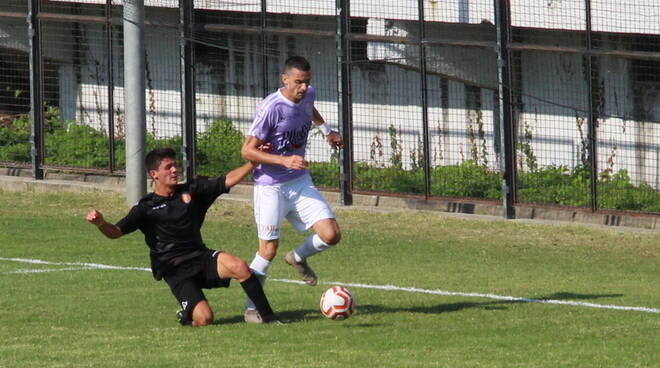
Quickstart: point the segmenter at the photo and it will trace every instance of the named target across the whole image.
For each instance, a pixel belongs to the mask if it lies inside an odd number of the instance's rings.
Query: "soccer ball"
[[[352,295],[346,288],[339,286],[333,286],[325,291],[322,295],[320,301],[320,308],[322,313],[328,318],[335,320],[343,320],[349,318],[353,312],[353,303],[354,303]]]

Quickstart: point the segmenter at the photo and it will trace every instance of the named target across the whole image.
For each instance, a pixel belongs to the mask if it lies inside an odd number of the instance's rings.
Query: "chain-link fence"
[[[277,89],[284,60],[291,55],[303,55],[311,61],[318,111],[343,135],[348,147],[333,153],[317,130],[312,130],[307,153],[313,177],[319,187],[338,188],[348,203],[351,193],[368,192],[415,195],[430,199],[446,197],[581,207],[594,210],[627,210],[660,213],[660,46],[659,5],[639,0],[626,1],[625,6],[611,0],[514,1],[510,0],[348,0],[295,2],[290,0],[214,1],[145,0],[146,122],[148,148],[162,145],[181,146],[183,137],[194,136],[192,159],[197,174],[218,175],[241,162],[239,148],[260,100]],[[5,0],[0,7],[0,160],[4,165],[30,166],[40,154],[39,168],[122,173],[124,166],[124,134],[122,0]],[[35,102],[41,105],[41,125],[32,123],[29,113]]]

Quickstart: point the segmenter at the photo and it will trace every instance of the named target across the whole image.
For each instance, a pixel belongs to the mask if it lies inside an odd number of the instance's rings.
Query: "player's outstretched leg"
[[[275,256],[278,244],[278,239],[268,240],[259,239],[259,249],[249,267],[251,272],[258,278],[263,288],[267,279],[267,276],[271,261]],[[257,310],[254,302],[248,297],[246,300],[246,307],[244,317],[245,322],[250,323],[262,323],[262,319]]]
[[[228,277],[233,278],[240,282],[241,286],[249,299],[253,301],[261,321],[260,323],[284,323],[288,322],[280,319],[275,315],[270,305],[259,280],[249,269],[247,265],[244,261],[237,257],[227,253],[221,253],[218,257],[218,272],[221,277]]]
[[[253,323],[264,323],[283,324],[288,323],[288,321],[281,319],[276,316],[271,308],[263,290],[261,284],[256,276],[253,273],[248,279],[242,282],[241,285],[246,294],[255,305],[257,314],[255,317],[255,321],[249,321]]]

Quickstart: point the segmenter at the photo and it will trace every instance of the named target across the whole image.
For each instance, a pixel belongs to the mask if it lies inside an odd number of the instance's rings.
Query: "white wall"
[[[660,34],[660,7],[651,0],[600,0],[592,2],[593,27],[594,31],[653,34]],[[512,23],[516,26],[524,27],[572,30],[585,30],[585,19],[584,0],[511,0]],[[494,23],[494,2],[490,0],[424,0],[426,19],[430,21],[478,24],[484,21]],[[405,20],[418,20],[417,0],[351,0],[351,16]],[[335,16],[335,0],[267,0],[268,11],[275,13]],[[195,8],[202,9],[247,12],[260,12],[260,1],[248,0],[221,1],[215,0],[195,0]],[[145,6],[178,8],[178,0],[145,0]],[[54,2],[70,2],[90,4],[105,4],[105,0],[54,0]],[[115,0],[115,4],[122,1]]]
[[[497,134],[494,113],[494,92],[481,88],[479,97],[481,108],[468,105],[468,86],[459,80],[486,86],[496,86],[494,53],[480,49],[430,48],[431,57],[441,61],[429,64],[429,119],[432,165],[456,164],[473,158],[473,150],[479,162],[495,169],[499,167],[495,144]],[[391,157],[389,126],[396,128],[405,168],[411,166],[410,152],[420,150],[422,120],[421,115],[420,75],[416,70],[416,49],[372,43],[368,47],[368,58],[387,58],[399,60],[398,64],[355,65],[353,71],[353,119],[356,160],[388,166]],[[573,167],[579,163],[582,141],[586,136],[586,125],[580,134],[579,122],[585,118],[588,104],[582,59],[574,55],[524,52],[522,56],[522,102],[524,107],[520,119],[520,137],[526,124],[532,135],[530,144],[540,167],[551,165]],[[623,59],[604,59],[600,74],[604,91],[604,115],[611,115],[600,120],[598,161],[601,169],[628,170],[634,181],[644,181],[659,188],[660,116],[656,102],[652,122],[642,123],[629,121],[633,104],[627,62]],[[196,66],[198,85],[211,86],[197,93],[198,127],[204,131],[213,119],[228,117],[243,131],[247,131],[262,95],[259,67],[255,62],[255,54],[234,51],[257,50],[256,41],[249,38],[223,35],[230,46],[229,59],[206,64],[199,60]],[[158,136],[180,135],[180,103],[177,29],[150,29],[147,38],[158,38],[160,42],[146,44],[154,84],[153,97],[147,96],[147,112],[152,101],[156,109],[147,114],[147,127]],[[333,126],[338,126],[335,44],[334,38],[296,39],[294,51],[284,36],[277,43],[279,57],[271,59],[273,91],[278,69],[289,50],[307,56],[313,65],[313,83],[319,91],[317,107]],[[63,92],[61,103],[75,101],[90,115],[82,120],[94,126],[107,112],[96,110],[94,99],[75,99]],[[323,140],[314,134],[310,147],[310,160],[328,160],[330,151]],[[80,88],[83,96],[96,96],[105,102],[105,89],[88,77]],[[369,19],[369,30],[387,33],[386,23],[379,19]],[[372,146],[378,139],[382,146],[382,155],[372,160]],[[389,23],[398,32],[408,32],[406,21]],[[68,89],[66,80],[72,72],[64,67],[61,71],[62,88]],[[121,88],[117,88],[115,98],[121,113],[123,100]],[[485,37],[472,25],[470,37]],[[213,87],[224,84],[227,93],[220,95]],[[221,62],[226,63],[223,74],[213,70]],[[442,74],[458,77],[453,82],[439,78]],[[334,19],[329,17],[323,20],[322,28],[334,23]],[[234,67],[239,61],[243,67],[241,72]],[[93,46],[89,51],[90,59],[96,52]],[[482,124],[482,137],[478,137],[480,120]],[[470,130],[477,139],[470,139]]]

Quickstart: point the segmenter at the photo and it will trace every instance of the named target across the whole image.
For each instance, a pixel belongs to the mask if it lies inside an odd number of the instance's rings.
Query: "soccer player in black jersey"
[[[178,171],[175,159],[176,152],[170,148],[153,149],[146,157],[146,165],[149,175],[155,184],[155,190],[141,199],[126,216],[114,225],[105,221],[100,211],[93,209],[87,215],[87,220],[98,227],[107,238],[115,239],[139,229],[144,234],[146,242],[150,249],[151,267],[155,280],[165,279],[182,309],[177,315],[182,325],[204,326],[213,322],[213,312],[201,288],[229,287],[230,278],[238,280],[249,298],[256,302],[262,323],[281,323],[272,310],[257,277],[253,275],[244,261],[231,254],[207,248],[202,239],[200,231],[207,211],[216,198],[238,183],[253,170],[254,165],[249,162],[215,179],[197,178],[183,184],[178,184]]]

